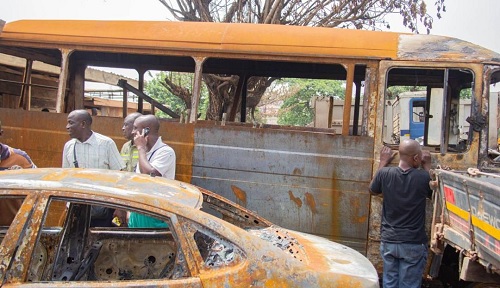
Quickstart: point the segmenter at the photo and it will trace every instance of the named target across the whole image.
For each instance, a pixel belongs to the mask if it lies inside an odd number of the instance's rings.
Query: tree
[[[145,90],[148,95],[178,114],[181,115],[183,111],[191,108],[190,104],[191,98],[190,99],[191,92],[189,89],[193,81],[193,77],[192,73],[170,72],[161,72],[156,74],[152,80],[148,81]],[[208,93],[206,87],[202,86],[200,108],[198,112],[205,114],[207,103],[208,105]],[[158,116],[164,118],[169,118],[169,116],[158,110]]]
[[[345,93],[345,88],[342,86],[344,81],[330,80],[289,79],[288,78],[277,81],[279,85],[286,87],[285,89],[291,93],[284,93],[284,95],[290,95],[284,101],[278,113],[278,124],[282,125],[303,126],[307,126],[313,121],[314,115],[314,110],[311,104],[314,97],[319,97],[323,96],[330,97],[335,97],[339,99],[342,99]]]
[[[386,94],[386,100],[389,100],[396,99],[397,96],[404,92],[423,91],[427,90],[425,86],[390,86],[392,87],[388,87]]]
[[[305,1],[293,0],[158,0],[164,5],[175,20],[182,21],[253,23],[346,28],[375,30],[384,27],[391,28],[384,18],[387,14],[394,13],[401,15],[403,24],[413,32],[420,33],[417,23],[421,22],[425,30],[429,33],[433,23],[433,17],[428,14],[426,0],[311,0]],[[207,84],[210,95],[210,102],[207,113],[207,118],[214,119],[218,117],[233,105],[239,105],[233,102],[237,81],[237,76],[225,75],[205,75],[204,80]],[[252,84],[248,83],[247,107],[254,109],[259,102],[265,90],[275,79],[265,78],[255,79]],[[444,0],[434,0],[437,12],[437,17],[441,18],[441,12],[445,11]]]

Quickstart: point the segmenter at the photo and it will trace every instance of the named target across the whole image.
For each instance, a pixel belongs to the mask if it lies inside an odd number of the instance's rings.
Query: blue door
[[[419,137],[423,137],[424,133],[425,123],[425,110],[426,98],[415,98],[410,100],[409,104],[410,122],[409,129],[410,127],[410,138],[415,139]]]

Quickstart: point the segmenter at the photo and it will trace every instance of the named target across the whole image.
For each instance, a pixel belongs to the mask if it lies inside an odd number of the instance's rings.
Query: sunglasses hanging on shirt
[[[76,156],[76,143],[77,143],[75,139],[75,142],[73,146],[73,151],[74,161],[73,163],[75,168],[79,168],[78,162]]]

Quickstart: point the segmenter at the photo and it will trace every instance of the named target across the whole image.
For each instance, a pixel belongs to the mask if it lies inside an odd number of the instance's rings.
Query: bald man
[[[135,172],[139,173],[162,177],[169,179],[175,179],[176,156],[174,151],[171,147],[164,143],[159,135],[160,121],[153,115],[144,115],[137,118],[134,122],[132,133],[134,136],[134,143],[138,150],[139,157],[138,164]],[[129,216],[128,226],[134,228],[163,228],[168,227],[166,223],[160,220],[142,214],[131,212]]]
[[[112,139],[96,132],[92,131],[91,127],[92,123],[92,116],[85,110],[75,110],[68,114],[66,128],[71,138],[64,146],[62,168],[74,167],[79,168],[97,168],[115,170],[123,170],[125,166],[115,143]]]
[[[62,168],[96,168],[114,170],[121,170],[125,169],[125,165],[114,141],[110,138],[91,130],[92,121],[92,116],[85,110],[75,110],[68,114],[66,128],[69,134],[72,139],[66,142],[63,151]],[[92,206],[92,210],[91,227],[113,227],[112,221],[114,209],[97,206]]]
[[[425,230],[425,213],[426,199],[431,197],[432,191],[429,185],[431,179],[428,171],[430,164],[430,153],[423,153],[418,142],[410,139],[404,139],[399,146],[400,161],[398,167],[386,167],[391,161],[395,155],[389,147],[383,146],[380,156],[380,166],[369,186],[370,193],[382,194],[383,200],[381,231],[381,241],[380,252],[384,263],[383,272],[383,288],[398,287],[421,287],[422,278],[427,258],[427,236]]]
[[[164,143],[159,135],[159,130],[160,124],[158,119],[153,115],[144,115],[139,117],[134,121],[134,125],[132,133],[134,134],[134,142],[139,152],[139,159],[136,172],[153,176],[158,176],[170,179],[175,179],[175,172],[176,156],[174,151],[171,147]]]

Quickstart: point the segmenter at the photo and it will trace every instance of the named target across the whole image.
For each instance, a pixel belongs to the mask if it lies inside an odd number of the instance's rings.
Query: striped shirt
[[[69,168],[76,167],[75,162],[75,158],[79,168],[97,168],[115,170],[120,170],[125,169],[125,165],[114,141],[110,138],[99,133],[93,132],[91,136],[84,142],[74,139],[69,140],[64,146],[62,164],[62,168]]]

